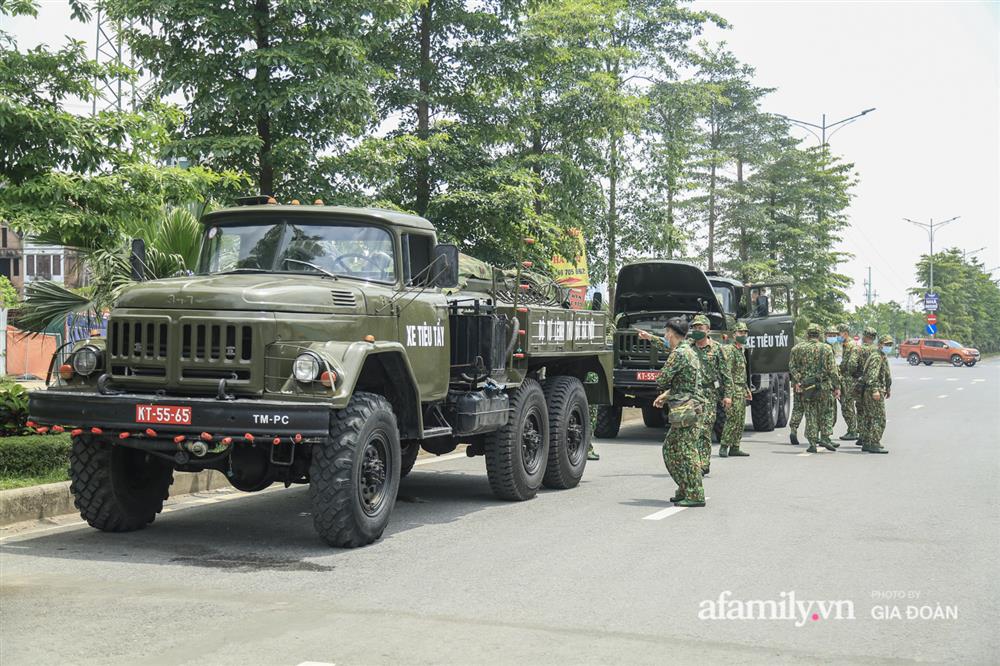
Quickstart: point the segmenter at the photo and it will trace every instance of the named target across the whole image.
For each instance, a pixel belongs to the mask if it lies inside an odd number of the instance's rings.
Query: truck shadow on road
[[[512,506],[492,496],[485,474],[444,471],[423,471],[418,468],[402,481],[397,502],[388,526],[380,540],[363,549],[339,549],[326,546],[314,532],[308,491],[307,487],[296,487],[240,497],[233,500],[200,505],[182,505],[158,516],[153,524],[140,531],[120,534],[104,533],[85,526],[6,543],[0,551],[21,556],[76,560],[204,567],[239,572],[251,572],[265,570],[321,572],[335,568],[338,560],[354,552],[375,551],[398,535],[430,525],[446,524],[485,509]]]

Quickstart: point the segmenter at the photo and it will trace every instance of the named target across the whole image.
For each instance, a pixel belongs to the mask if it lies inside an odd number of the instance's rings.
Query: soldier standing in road
[[[814,453],[818,444],[831,451],[837,450],[832,443],[824,440],[821,432],[822,424],[829,418],[823,411],[829,408],[829,401],[824,396],[832,391],[835,397],[839,397],[839,376],[832,348],[819,339],[823,329],[817,324],[810,324],[807,329],[807,340],[804,346],[797,345],[793,350],[790,362],[791,379],[795,393],[803,399],[806,424],[806,436],[809,443],[808,452]]]
[[[887,454],[888,450],[881,446],[881,438],[886,425],[885,402],[891,396],[891,377],[887,356],[892,351],[893,341],[890,336],[886,335],[879,340],[880,345],[875,353],[868,355],[864,367],[862,399],[865,405],[864,410],[865,415],[862,436],[864,443],[862,451],[872,453]]]
[[[740,321],[735,327],[733,343],[722,347],[731,378],[731,389],[729,396],[733,401],[727,412],[720,441],[719,457],[723,458],[728,457],[744,457],[750,455],[740,449],[746,418],[746,402],[752,399],[752,394],[747,383],[748,378],[744,345],[747,340],[748,326]]]
[[[792,404],[792,411],[788,422],[788,426],[790,430],[789,439],[791,444],[798,446],[799,442],[797,435],[797,430],[802,420],[804,412],[804,402],[801,394],[793,389]],[[790,353],[790,365],[793,358],[800,357],[809,341],[804,340],[794,345]],[[794,388],[794,380],[792,382]]]
[[[859,430],[859,437],[855,444],[864,448],[865,444],[864,437],[865,433],[864,424],[867,417],[865,411],[867,403],[864,399],[864,370],[868,359],[877,352],[875,341],[877,337],[877,331],[871,327],[866,327],[862,334],[862,345],[856,349],[849,366],[849,373],[852,379],[853,395],[857,410],[857,419]]]
[[[858,418],[854,392],[854,379],[850,372],[851,363],[853,358],[858,352],[858,344],[854,342],[850,334],[849,328],[845,322],[838,326],[838,334],[839,340],[842,344],[842,355],[839,367],[841,378],[841,394],[840,399],[841,413],[847,425],[847,432],[838,439],[844,441],[854,441],[858,439]]]
[[[700,314],[693,317],[689,337],[698,353],[702,368],[702,394],[703,406],[700,450],[702,457],[702,472],[707,475],[710,471],[711,445],[712,434],[717,415],[717,406],[721,400],[724,411],[728,411],[732,403],[732,381],[729,369],[723,358],[722,347],[719,343],[709,338],[710,322],[706,315]]]
[[[832,441],[832,435],[837,419],[837,409],[838,401],[832,390],[828,393],[824,393],[823,399],[828,403],[824,410],[824,420],[821,426],[821,439],[832,444],[833,448],[839,448],[840,444]],[[838,332],[835,326],[831,325],[826,327],[825,338],[826,342],[834,352],[834,357],[836,362],[836,355],[834,346],[839,340]],[[843,393],[842,379],[838,369],[838,380],[833,389],[839,389],[841,396]]]
[[[701,363],[698,355],[685,340],[688,330],[688,324],[683,318],[675,317],[667,321],[665,343],[672,350],[656,382],[663,391],[654,402],[656,408],[669,407],[670,426],[666,434],[662,450],[664,463],[673,480],[677,483],[678,489],[670,501],[679,506],[692,507],[704,507],[705,503],[699,446],[701,404],[699,397],[701,382]]]

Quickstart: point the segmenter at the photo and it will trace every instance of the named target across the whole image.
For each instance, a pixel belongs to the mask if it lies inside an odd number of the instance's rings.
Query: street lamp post
[[[904,220],[922,228],[927,231],[930,244],[929,267],[929,286],[928,291],[933,293],[934,283],[934,236],[935,230],[952,222],[958,220],[960,216],[956,216],[944,221],[935,223],[932,217],[929,223],[922,223],[903,217]]]
[[[860,113],[829,124],[826,121],[826,113],[822,114],[822,119],[819,125],[800,120],[794,119],[782,114],[774,114],[778,117],[782,118],[787,121],[801,126],[809,131],[821,141],[821,145],[825,150],[827,147],[827,131],[836,127],[837,129],[830,132],[830,138],[837,131],[848,124],[867,114],[876,110],[875,108],[870,108],[865,110]],[[817,136],[810,128],[815,128],[821,130],[821,135]]]

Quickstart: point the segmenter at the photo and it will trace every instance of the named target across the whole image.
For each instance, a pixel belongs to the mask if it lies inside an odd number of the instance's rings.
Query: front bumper
[[[614,369],[613,373],[614,379],[614,405],[624,407],[642,407],[651,405],[653,401],[661,392],[656,383],[656,379],[644,380],[638,380],[638,372],[649,373],[659,376],[659,370]]]
[[[210,433],[214,438],[226,436],[243,437],[247,432],[257,438],[293,437],[300,434],[304,438],[318,438],[328,436],[331,409],[326,404],[252,399],[221,400],[213,398],[180,397],[133,393],[110,395],[86,392],[51,390],[33,391],[29,397],[29,419],[40,426],[60,426],[67,429],[76,428],[87,430],[95,427],[108,432],[143,432],[148,428],[156,431],[158,438],[187,434],[197,439],[201,433]],[[139,423],[136,419],[137,405],[191,407],[191,421],[190,425]]]

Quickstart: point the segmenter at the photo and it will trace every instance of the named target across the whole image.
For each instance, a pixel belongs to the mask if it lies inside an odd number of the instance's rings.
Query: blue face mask
[[[844,341],[845,343],[845,337],[841,335],[838,335],[837,338],[837,342],[843,343]]]
[[[892,346],[882,346],[881,349],[882,353],[887,355],[891,353],[892,349]]]
[[[839,337],[837,336],[827,336],[826,338],[826,342],[830,344],[834,344],[840,341]]]

